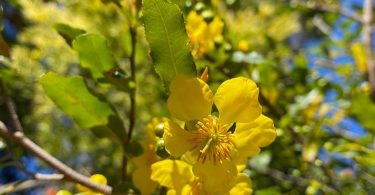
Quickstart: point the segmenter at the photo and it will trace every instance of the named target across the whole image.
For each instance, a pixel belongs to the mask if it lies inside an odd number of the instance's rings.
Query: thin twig
[[[272,105],[269,101],[260,90],[259,93],[260,98],[265,105],[269,108],[270,112],[279,119],[281,119],[285,113],[276,107]],[[288,125],[286,128],[287,132],[293,137],[295,141],[301,144],[305,143],[304,142],[304,140],[302,136],[296,132],[295,131],[292,127]]]
[[[62,180],[64,179],[64,175],[62,174],[48,174],[38,173],[32,172],[26,169],[22,162],[21,162],[17,159],[10,153],[8,153],[11,161],[16,167],[27,175],[33,178],[33,179],[40,180]]]
[[[328,180],[328,185],[332,187],[336,191],[340,193],[338,194],[342,194],[343,193],[340,188],[340,187],[336,185],[335,180],[337,177],[332,170],[328,169],[330,168],[326,166],[328,165],[323,164],[322,167],[323,172],[326,176]]]
[[[128,140],[130,140],[132,135],[133,130],[135,125],[135,114],[136,100],[135,96],[136,90],[135,82],[136,84],[136,78],[135,69],[136,69],[135,65],[136,45],[136,37],[137,35],[135,27],[131,27],[130,29],[131,39],[131,45],[132,49],[130,57],[131,78],[131,82],[132,81],[134,85],[130,93],[130,102],[129,125]]]
[[[336,7],[326,4],[319,3],[314,5],[310,5],[306,3],[298,2],[299,1],[295,2],[297,6],[301,6],[302,7],[311,9],[316,10],[332,13],[336,13],[347,17],[359,22],[364,23],[364,21],[361,15],[357,13],[346,10],[341,7]]]
[[[371,97],[374,102],[375,100],[375,61],[373,56],[372,41],[373,43],[372,37],[373,31],[372,26],[373,8],[373,4],[372,0],[365,0],[363,6],[363,36],[366,54],[367,63],[368,69],[368,77],[370,85],[371,91]]]
[[[95,191],[100,192],[106,194],[111,194],[112,190],[111,186],[101,185],[93,182],[87,177],[77,172],[54,157],[52,156],[28,138],[20,131],[14,132],[10,132],[0,120],[0,133],[6,135],[25,149],[39,158],[50,166],[58,171],[64,175],[64,179],[74,181],[72,182],[78,183],[91,189]]]
[[[271,177],[281,181],[285,181],[286,180],[292,183],[296,184],[300,186],[305,187],[311,183],[311,182],[312,181],[307,178],[299,177],[292,175],[290,175],[276,169],[270,169],[268,172],[268,173]],[[325,184],[321,183],[322,185],[322,190],[331,192],[338,193],[338,191],[334,188]]]
[[[45,185],[50,184],[51,180],[35,180],[31,179],[29,180],[25,180],[13,182],[5,185],[1,185],[0,188],[0,193],[1,195],[6,194],[8,194],[23,191],[28,189],[37,187]]]
[[[363,172],[363,176],[366,180],[367,181],[372,184],[375,185],[375,177],[365,172]]]
[[[286,180],[291,182],[295,184],[297,184],[301,186],[306,186],[310,183],[304,178],[295,176],[286,174],[283,172],[276,169],[270,169],[268,174],[272,177],[278,180],[282,180],[282,181]]]
[[[340,7],[333,7],[326,4],[318,4],[316,7],[316,9],[323,11],[329,12],[332,13],[336,13],[347,17],[362,23],[364,22],[360,14],[354,12],[350,12]]]
[[[332,30],[330,26],[323,20],[322,16],[319,15],[315,15],[313,18],[313,24],[324,34],[332,40],[334,40],[332,36]]]
[[[23,129],[17,114],[13,105],[8,95],[4,84],[1,78],[0,79],[0,92],[2,96],[4,102],[7,108],[9,113],[14,127],[16,131],[20,131],[23,132]]]
[[[135,71],[136,67],[135,63],[136,49],[137,34],[135,26],[131,26],[129,29],[131,37],[131,46],[130,63],[132,88],[129,94],[130,98],[130,105],[129,120],[128,135],[126,143],[128,147],[131,141],[132,135],[133,130],[134,130],[136,114],[136,75]],[[127,175],[127,166],[128,158],[126,152],[126,148],[124,148],[124,152],[122,162],[122,169],[121,180],[125,182]]]

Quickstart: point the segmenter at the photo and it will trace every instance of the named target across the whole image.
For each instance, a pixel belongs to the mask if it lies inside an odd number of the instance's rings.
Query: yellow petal
[[[242,77],[231,79],[224,82],[220,85],[214,97],[215,104],[219,111],[220,119],[223,124],[229,124],[235,122],[245,123],[250,122],[258,118],[262,111],[261,107],[258,101],[259,90],[254,82],[249,79]]]
[[[358,69],[364,74],[365,74],[368,72],[367,63],[367,58],[364,45],[360,43],[353,43],[351,47],[351,51]]]
[[[249,123],[237,123],[235,131],[233,140],[235,144],[238,153],[236,157],[237,159],[237,163],[241,163],[249,157],[256,155],[260,151],[260,147],[264,147],[270,144],[274,141],[276,137],[276,133],[273,121],[269,118],[263,115],[262,115],[255,120]]]
[[[230,195],[248,195],[252,194],[252,187],[250,177],[243,173],[239,173],[237,177],[235,182],[236,182],[235,186],[230,190]]]
[[[157,185],[156,181],[151,180],[151,165],[156,162],[158,158],[155,153],[154,149],[154,145],[151,144],[147,145],[147,143],[141,143],[144,148],[144,153],[141,155],[132,159],[131,161],[135,164],[136,168],[136,169],[133,173],[132,177],[133,181],[133,184],[140,190],[141,194],[151,194],[155,189]]]
[[[213,21],[209,24],[210,33],[212,37],[210,38],[212,39],[218,36],[221,36],[224,25],[224,24],[220,18],[216,16]]]
[[[238,172],[242,172],[246,167],[246,164],[239,164],[241,165],[237,165],[237,168]]]
[[[107,180],[105,176],[100,174],[95,174],[91,176],[90,179],[92,182],[100,184],[105,185],[107,184]]]
[[[172,82],[170,88],[170,95],[167,102],[169,109],[173,116],[182,121],[198,120],[210,114],[213,101],[213,95],[209,87],[205,82],[200,79],[196,78],[189,78],[184,75],[178,75]]]
[[[107,184],[107,180],[105,176],[100,174],[95,174],[91,176],[90,179],[92,182],[100,184],[105,185]],[[92,194],[93,193],[92,190],[80,184],[76,184],[76,187],[78,191],[85,192],[89,194]]]
[[[182,189],[179,194],[178,193],[176,190],[172,189],[168,189],[167,194],[167,195],[191,195],[195,193],[192,193],[192,190],[190,184],[186,184]]]
[[[272,119],[269,118],[264,115],[260,115],[256,120],[250,123],[238,123],[236,128],[235,133],[244,133],[248,134],[248,141],[260,147],[265,147],[272,143],[275,139],[276,137],[276,133],[274,125]]]
[[[176,194],[180,194],[186,184],[189,184],[193,179],[193,175],[190,168],[190,165],[182,161],[178,160],[172,160],[168,159],[166,160],[161,161],[154,163],[151,167],[152,172],[151,177],[151,179],[158,182],[161,185],[175,190]]]
[[[206,161],[204,164],[199,162],[194,165],[193,168],[194,175],[199,178],[201,185],[201,190],[208,194],[228,194],[229,190],[233,187],[235,178],[236,178],[238,172],[235,165],[231,160],[225,160],[221,162]]]
[[[77,183],[76,186],[75,186],[78,191],[83,192],[89,191],[90,189],[82,185]]]
[[[192,143],[188,140],[192,139],[192,134],[187,131],[183,129],[177,124],[172,121],[166,121],[164,124],[164,132],[163,137],[165,144],[166,149],[168,153],[169,153],[173,156],[180,156],[193,147]]]
[[[256,155],[260,152],[260,148],[255,145],[251,143],[241,142],[243,143],[238,144],[240,141],[238,141],[235,143],[239,145],[238,148],[238,149],[233,150],[231,155],[233,159],[234,162],[241,167],[246,165],[247,161],[248,158]]]
[[[200,27],[202,25],[200,24],[205,24],[204,18],[196,13],[195,11],[192,11],[188,14],[187,19],[187,23],[186,28],[188,32],[193,31]]]
[[[57,192],[56,195],[72,195],[72,193],[66,190],[61,190]]]

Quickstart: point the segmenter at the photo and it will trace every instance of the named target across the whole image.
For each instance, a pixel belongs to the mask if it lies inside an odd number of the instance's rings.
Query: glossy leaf
[[[66,24],[62,23],[55,23],[53,26],[57,32],[61,35],[70,46],[72,46],[72,41],[78,36],[85,33],[85,31],[81,29],[75,28],[72,27]]]
[[[171,0],[171,2],[179,6],[181,10],[182,9],[183,9],[185,5],[185,1],[177,0]]]
[[[85,128],[91,128],[96,126],[105,125],[108,123],[108,117],[115,114],[109,105],[103,102],[89,92],[82,78],[78,76],[70,77],[64,77],[52,72],[49,72],[41,77],[39,80],[45,92],[54,102],[61,110],[71,117],[80,127]]]
[[[182,14],[178,6],[165,0],[143,0],[143,12],[146,37],[151,49],[151,55],[154,61],[156,71],[163,81],[165,88],[168,90],[169,85],[174,77],[178,74],[184,74],[190,76],[196,76],[196,70],[192,56],[188,44],[188,38],[185,30],[185,26]]]
[[[352,104],[350,108],[350,110],[358,119],[365,128],[367,128],[373,132],[375,132],[375,120],[374,122],[373,118],[375,115],[375,105],[371,100],[370,98],[362,94],[360,94],[353,97]]]
[[[100,35],[92,34],[85,34],[77,37],[73,42],[73,48],[78,52],[79,56],[80,63],[82,68],[86,68],[90,70],[94,78],[98,79],[104,77],[104,72],[108,71],[116,66],[109,47],[108,46],[104,37]]]

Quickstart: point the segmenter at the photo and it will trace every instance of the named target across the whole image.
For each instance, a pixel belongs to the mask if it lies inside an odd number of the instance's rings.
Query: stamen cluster
[[[199,155],[198,153],[197,161],[204,163],[207,159],[211,160],[215,163],[227,159],[231,159],[230,153],[234,146],[232,139],[231,140],[232,136],[231,132],[228,132],[228,124],[221,125],[219,122],[217,117],[210,115],[208,117],[204,118],[200,121],[197,122],[196,126],[197,130],[193,132],[194,137],[190,140],[194,145],[193,149],[199,149]]]

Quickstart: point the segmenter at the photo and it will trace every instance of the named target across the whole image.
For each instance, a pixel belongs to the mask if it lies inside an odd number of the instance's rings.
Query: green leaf
[[[90,93],[85,84],[83,79],[79,76],[69,77],[64,77],[52,72],[49,72],[41,77],[39,81],[47,95],[52,99],[59,108],[73,119],[80,127],[85,128],[91,128],[97,126],[103,125],[107,125],[109,116],[116,115],[108,104],[101,101],[96,97]]]
[[[142,155],[144,151],[141,144],[137,141],[133,141],[135,140],[131,141],[126,149],[127,154],[132,157],[136,157]]]
[[[196,76],[196,70],[192,55],[188,46],[188,38],[185,30],[185,26],[182,14],[177,5],[170,3],[165,0],[143,0],[143,13],[146,37],[151,49],[151,55],[154,61],[156,72],[158,73],[162,80],[166,89],[168,90],[169,85],[174,77],[179,74],[184,74],[190,76]]]
[[[62,23],[54,23],[53,26],[57,32],[61,35],[70,46],[72,46],[72,41],[77,37],[80,35],[85,33],[85,31],[81,29],[75,28],[72,27],[66,24]]]
[[[116,67],[113,57],[104,37],[100,35],[90,34],[85,34],[77,37],[73,42],[73,47],[78,53],[81,66],[90,70],[94,78],[96,79],[104,77],[103,73],[115,67]]]
[[[120,7],[122,7],[120,1],[121,0],[101,0],[103,3],[108,4],[106,3],[111,3],[111,2]]]
[[[131,78],[125,74],[122,70],[118,68],[115,68],[105,72],[105,78],[101,79],[98,79],[99,82],[105,83],[109,83],[111,84],[119,90],[123,91],[124,92],[128,92],[132,89],[134,88]]]
[[[132,185],[132,184],[128,182],[130,181],[124,181],[126,182],[122,182],[114,186],[113,189],[112,195],[119,195],[128,194],[129,190],[131,189]]]
[[[262,189],[260,189],[255,192],[255,195],[268,195],[270,194],[277,195],[281,194],[280,191],[277,186],[268,188]]]
[[[185,1],[177,0],[171,0],[171,2],[179,6],[180,9],[183,9],[185,5],[186,2]]]
[[[350,112],[356,116],[361,124],[366,128],[375,133],[375,123],[374,119],[375,113],[375,105],[368,96],[366,96],[362,94],[358,94],[353,97],[352,102],[350,109]]]

